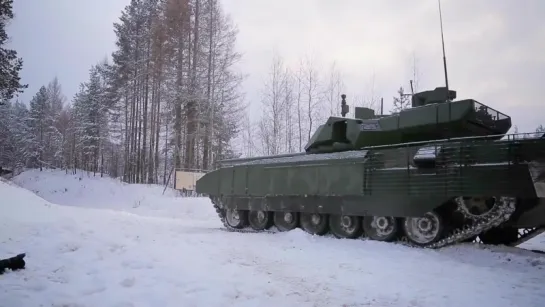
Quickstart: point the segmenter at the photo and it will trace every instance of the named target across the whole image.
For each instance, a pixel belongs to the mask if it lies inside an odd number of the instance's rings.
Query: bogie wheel
[[[263,230],[269,229],[273,225],[273,221],[272,212],[270,212],[258,210],[257,211],[251,210],[248,214],[248,220],[251,228],[258,231]]]
[[[369,238],[373,240],[379,241],[390,242],[396,239],[398,234],[399,224],[395,217],[383,216],[363,216],[362,226],[365,235]]]
[[[225,213],[226,223],[231,227],[232,227],[236,229],[240,229],[246,227],[248,224],[248,211],[244,210],[231,209],[227,209]]]
[[[339,238],[343,238],[354,239],[362,235],[363,231],[361,224],[361,217],[357,216],[337,215],[330,215],[329,220],[330,228],[331,232],[335,237]]]
[[[435,212],[427,212],[423,217],[406,217],[402,226],[408,240],[417,245],[424,246],[436,242],[443,237],[445,226],[443,220],[439,214]]]
[[[505,245],[510,246],[518,240],[519,233],[517,228],[509,227],[502,227],[500,228],[493,228],[484,233],[479,235],[479,238],[483,244],[496,245]]]
[[[289,231],[295,229],[299,224],[299,216],[298,212],[274,212],[274,223],[276,227],[277,227],[279,231]]]
[[[302,229],[308,233],[315,235],[325,235],[328,231],[328,218],[326,214],[312,213],[301,213],[300,220],[301,225]]]

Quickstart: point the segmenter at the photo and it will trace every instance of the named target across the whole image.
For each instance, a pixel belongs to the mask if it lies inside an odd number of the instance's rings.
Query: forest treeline
[[[24,64],[15,51],[3,47],[8,38],[5,27],[12,17],[12,0],[2,0],[0,4],[0,165],[11,169],[36,168],[58,168],[73,172],[80,170],[112,176],[130,183],[165,183],[172,169],[203,170],[213,169],[217,160],[242,156],[269,155],[301,151],[316,129],[328,116],[340,114],[340,95],[346,91],[342,74],[334,62],[323,68],[310,56],[303,56],[297,65],[288,65],[280,55],[274,54],[260,97],[261,114],[250,114],[242,89],[244,75],[235,69],[242,57],[236,49],[237,28],[222,8],[219,0],[132,0],[114,25],[116,48],[109,57],[90,67],[88,78],[73,97],[65,98],[60,81],[56,78],[39,88],[30,101],[24,102],[13,98],[28,86],[20,83],[19,72]],[[380,111],[380,97],[374,94],[374,81],[366,95],[354,95],[349,103],[353,106],[365,106]],[[385,97],[393,102],[391,111],[396,112],[410,106],[410,94],[401,86],[394,97]],[[418,91],[419,74],[414,60],[413,66],[412,91]]]
[[[215,160],[235,156],[231,144],[238,131],[239,121],[245,111],[241,91],[242,76],[234,68],[241,55],[235,51],[236,28],[223,11],[217,0],[132,0],[113,27],[117,37],[116,48],[111,57],[111,61],[105,60],[90,68],[88,80],[82,83],[78,92],[68,104],[57,79],[39,89],[26,108],[23,102],[4,103],[1,115],[2,134],[0,138],[2,163],[10,167],[49,167],[85,170],[120,177],[127,182],[158,183],[172,167],[190,169],[210,169]]]

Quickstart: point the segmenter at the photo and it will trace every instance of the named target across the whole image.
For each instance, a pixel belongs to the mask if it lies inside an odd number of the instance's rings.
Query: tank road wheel
[[[398,231],[398,223],[395,217],[379,216],[364,216],[362,224],[365,235],[369,238],[373,240],[379,241],[390,242],[396,239]]]
[[[462,206],[457,210],[461,210],[464,215],[471,217],[479,218],[487,215],[490,210],[498,203],[497,198],[493,197],[488,198],[470,197],[462,197],[461,202]]]
[[[301,213],[300,221],[302,229],[308,233],[315,235],[325,235],[328,231],[328,219],[326,214],[312,213]]]
[[[225,217],[226,215],[226,221],[227,225],[231,227],[236,229],[240,229],[246,227],[248,224],[248,211],[244,210],[228,209],[226,211]]]
[[[272,214],[271,212],[263,211],[260,210],[256,211],[251,210],[248,214],[248,218],[249,224],[252,229],[260,231],[263,230],[269,229],[273,224],[273,219]]]
[[[444,224],[442,219],[440,215],[435,212],[428,212],[422,217],[408,217],[404,219],[403,229],[408,239],[413,243],[420,246],[424,246],[433,243],[437,241],[442,237],[444,228]]]
[[[330,215],[329,219],[330,229],[334,236],[338,238],[344,238],[353,239],[358,237],[362,235],[363,231],[361,224],[361,217],[357,216],[339,215]]]
[[[299,216],[298,212],[274,212],[274,222],[275,226],[280,230],[278,231],[289,231],[294,229],[297,228],[299,220]]]

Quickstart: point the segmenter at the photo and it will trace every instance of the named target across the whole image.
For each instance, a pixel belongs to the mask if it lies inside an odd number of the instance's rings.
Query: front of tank
[[[220,176],[220,169],[218,169],[207,173],[197,180],[195,189],[198,194],[211,195],[213,195],[217,193],[219,189],[218,185],[219,179],[218,181],[218,176]]]

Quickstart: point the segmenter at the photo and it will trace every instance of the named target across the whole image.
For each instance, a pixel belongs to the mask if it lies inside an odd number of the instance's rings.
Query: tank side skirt
[[[224,169],[230,176],[220,184],[238,185],[236,188],[223,189],[223,195],[256,198],[268,197],[269,191],[275,191],[277,195],[302,195],[298,197],[304,199],[303,195],[320,196],[342,195],[348,198],[355,196],[374,196],[399,198],[428,197],[450,198],[462,195],[467,196],[489,196],[494,195],[536,197],[536,191],[527,165],[523,164],[513,165],[502,164],[459,166],[431,169],[423,169],[399,167],[372,169],[363,164],[354,163],[353,164],[298,166],[289,167],[253,168],[242,168]],[[234,173],[238,173],[235,180]]]

